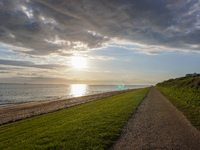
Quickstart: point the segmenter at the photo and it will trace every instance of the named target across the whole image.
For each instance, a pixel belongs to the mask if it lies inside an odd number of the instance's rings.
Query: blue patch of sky
[[[162,70],[168,74],[170,75],[181,76],[187,74],[185,73],[196,72],[200,71],[198,65],[196,64],[200,64],[200,55],[199,53],[189,52],[185,52],[176,51],[172,52],[166,53],[162,55],[155,55],[147,57],[145,58],[147,59],[143,59],[145,63],[147,63],[150,69],[155,71],[158,70]]]
[[[95,51],[90,52],[96,55],[104,55],[113,57],[117,58],[115,60],[111,60],[108,62],[98,62],[99,67],[104,67],[108,69],[117,70],[135,71],[139,72],[154,73],[163,74],[170,77],[180,76],[184,76],[187,73],[200,72],[199,68],[197,64],[200,64],[200,53],[190,52],[183,52],[179,51],[169,52],[162,53],[158,55],[150,55],[141,53],[137,53],[137,51],[132,51],[125,49],[117,47],[108,47],[110,48],[106,48]]]
[[[8,58],[8,56],[13,55],[13,54],[14,53],[9,51],[10,47],[7,47],[0,45],[0,58]]]
[[[116,58],[120,58],[118,59],[129,56],[134,52],[120,47],[107,47],[109,48],[104,48],[93,51],[91,51],[88,53],[89,55],[100,56],[107,56]]]
[[[0,51],[5,50],[11,49],[9,48],[11,47],[6,47],[2,45],[0,45]]]
[[[31,60],[31,61],[34,60],[33,58],[32,60],[31,59],[23,57],[19,55],[19,53],[11,51],[12,48],[8,46],[9,47],[7,47],[0,45],[0,58],[3,59],[19,60],[24,61],[30,61]]]

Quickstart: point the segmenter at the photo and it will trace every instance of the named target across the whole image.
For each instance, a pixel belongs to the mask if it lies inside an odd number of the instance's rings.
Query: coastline
[[[131,91],[136,89],[126,89],[128,90],[123,90],[108,92],[91,95],[84,96],[72,98],[57,100],[48,101],[42,102],[32,103],[19,105],[6,107],[0,108],[0,125],[6,124],[12,122],[20,120],[34,116],[44,114],[49,113],[63,109],[77,105],[97,100],[108,97],[123,93]]]

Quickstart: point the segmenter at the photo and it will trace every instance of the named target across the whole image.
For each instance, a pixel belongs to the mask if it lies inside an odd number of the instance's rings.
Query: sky
[[[101,85],[108,84],[153,85],[166,79],[181,77],[188,73],[200,73],[200,0],[95,0],[0,0],[0,83],[19,83],[52,84],[96,84]]]

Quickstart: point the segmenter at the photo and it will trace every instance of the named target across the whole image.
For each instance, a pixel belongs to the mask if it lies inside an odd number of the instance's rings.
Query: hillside
[[[180,111],[182,111],[184,115],[189,119],[192,124],[200,130],[200,77],[179,77],[181,78],[171,79],[157,84],[156,87],[159,91],[161,91],[163,95],[164,95],[170,100],[173,105],[177,107]]]

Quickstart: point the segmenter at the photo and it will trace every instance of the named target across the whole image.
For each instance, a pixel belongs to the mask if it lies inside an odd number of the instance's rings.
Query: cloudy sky
[[[0,83],[39,83],[88,84],[155,84],[167,79],[183,76],[188,73],[200,72],[200,0],[95,0],[0,0]]]

